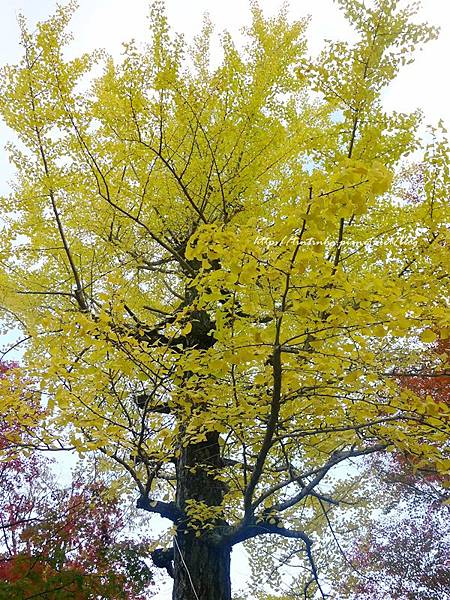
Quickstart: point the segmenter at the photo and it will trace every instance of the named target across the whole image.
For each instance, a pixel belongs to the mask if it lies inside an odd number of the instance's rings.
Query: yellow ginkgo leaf
[[[438,337],[438,336],[434,331],[430,329],[427,329],[422,332],[420,336],[420,340],[425,343],[431,343],[435,342]]]

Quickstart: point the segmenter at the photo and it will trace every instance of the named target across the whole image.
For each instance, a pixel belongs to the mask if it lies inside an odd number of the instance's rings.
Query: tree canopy
[[[118,62],[102,51],[68,60],[66,56],[73,2],[31,32],[21,17],[21,63],[1,70],[0,112],[18,140],[8,148],[18,174],[9,198],[2,198],[1,295],[6,322],[24,331],[26,387],[46,409],[35,445],[40,448],[65,447],[84,452],[99,452],[126,471],[139,493],[138,507],[174,522],[174,546],[154,553],[154,561],[174,577],[174,599],[230,599],[229,554],[236,543],[271,533],[302,544],[310,569],[304,597],[326,594],[314,559],[315,523],[326,507],[343,501],[334,489],[353,458],[396,450],[416,456],[417,468],[432,461],[439,473],[449,471],[449,406],[400,384],[399,377],[410,374],[433,341],[450,336],[448,304],[449,180],[447,145],[441,126],[431,130],[424,141],[417,135],[421,114],[386,113],[381,103],[383,92],[418,47],[436,36],[436,28],[414,22],[415,4],[404,7],[396,0],[337,0],[358,35],[356,43],[328,42],[317,59],[309,58],[306,43],[307,19],[291,23],[286,9],[268,20],[254,1],[245,44],[239,47],[227,32],[221,36],[221,60],[211,61],[212,25],[207,21],[192,45],[170,31],[162,1],[151,6],[151,41],[144,49],[128,42]],[[420,175],[413,203],[403,167],[410,154],[420,155]],[[23,391],[3,381],[8,409],[26,418]],[[443,357],[433,352],[429,369],[442,369]]]

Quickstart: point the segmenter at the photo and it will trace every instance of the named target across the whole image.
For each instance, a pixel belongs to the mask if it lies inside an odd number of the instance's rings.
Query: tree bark
[[[230,559],[230,547],[213,545],[201,538],[196,538],[193,533],[184,534],[179,532],[174,541],[174,573],[173,600],[231,600]]]
[[[231,600],[230,560],[231,546],[218,543],[221,531],[225,524],[219,513],[215,520],[208,519],[208,529],[194,529],[188,518],[177,522],[177,531],[174,541],[173,600]],[[184,446],[182,442],[184,436],[182,431],[180,437],[181,442],[176,459],[177,486],[176,495],[176,505],[182,514],[187,515],[190,501],[201,502],[210,507],[221,507],[225,492],[225,485],[215,477],[223,470],[219,441],[219,433],[215,431],[206,432],[204,440]],[[206,311],[194,311],[190,316],[192,330],[186,337],[187,346],[206,350],[215,344],[215,339],[209,334],[214,325]],[[196,295],[195,289],[187,288],[186,297],[190,303]],[[189,379],[190,374],[186,372],[185,377]]]
[[[178,524],[176,537],[174,541],[174,575],[173,600],[231,600],[230,562],[231,546],[216,543],[213,530],[199,530],[200,536],[196,537],[196,532],[188,522]],[[223,483],[215,479],[215,473],[221,466],[218,432],[208,432],[205,441],[182,448],[177,461],[177,505],[184,513],[187,507],[186,500],[202,502],[211,507],[221,506],[225,489]],[[223,523],[220,516],[214,524],[218,534]]]

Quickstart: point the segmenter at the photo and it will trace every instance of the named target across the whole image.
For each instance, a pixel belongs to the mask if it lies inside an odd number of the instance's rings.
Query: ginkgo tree
[[[438,127],[427,137],[427,148],[416,133],[422,115],[384,112],[381,94],[420,45],[436,36],[436,28],[412,21],[417,8],[392,0],[337,0],[359,37],[355,43],[328,43],[316,61],[308,57],[306,39],[307,19],[291,23],[286,9],[267,20],[255,1],[244,45],[238,46],[227,32],[221,36],[221,61],[211,65],[212,25],[207,21],[191,45],[171,33],[161,1],[151,5],[151,41],[143,50],[128,42],[119,61],[101,52],[67,59],[67,28],[74,5],[70,3],[31,32],[20,18],[23,55],[19,64],[2,69],[0,107],[5,122],[18,137],[8,150],[18,173],[10,197],[2,199],[1,286],[5,319],[24,330],[24,366],[49,414],[42,424],[41,444],[49,448],[56,443],[83,452],[100,452],[126,470],[139,491],[138,507],[173,521],[173,547],[157,549],[153,560],[174,577],[173,599],[227,600],[231,597],[230,558],[232,546],[258,536],[276,535],[302,543],[312,573],[304,596],[325,593],[314,559],[314,517],[324,503],[334,503],[333,487],[345,465],[356,457],[398,449],[435,464],[442,473],[449,469],[449,408],[399,386],[396,372],[407,373],[430,342],[449,335],[447,255],[449,242],[448,159],[445,135]],[[422,154],[424,186],[419,202],[405,203],[400,165],[413,151]],[[11,389],[4,399],[20,414],[23,395]]]

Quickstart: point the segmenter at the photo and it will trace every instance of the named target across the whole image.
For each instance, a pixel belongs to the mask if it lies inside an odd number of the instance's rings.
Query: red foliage
[[[410,508],[410,512],[404,509],[395,516],[391,514],[377,522],[363,541],[353,551],[350,556],[351,561],[358,574],[353,584],[353,598],[360,600],[431,600],[450,598],[450,511],[444,506],[430,505],[420,510]]]
[[[348,557],[356,571],[341,583],[341,591],[354,600],[439,600],[450,599],[450,507],[445,503],[449,498],[450,477],[437,472],[431,460],[424,464],[424,458],[407,453],[396,452],[388,457],[372,459],[366,463],[371,479],[371,494],[390,504],[388,510],[376,518],[371,527],[353,541]],[[447,367],[450,357],[450,338],[436,340],[429,360],[411,373],[396,376],[401,387],[407,388],[425,400],[430,396],[434,402],[450,404],[450,371]],[[441,357],[444,367],[440,370],[435,369],[435,356]]]
[[[398,376],[398,380],[401,385],[411,390],[424,399],[428,396],[432,397],[434,401],[450,404],[450,370],[446,368],[441,371],[435,371],[426,364],[414,373]],[[450,338],[445,339],[438,339],[434,344],[432,350],[435,355],[439,355],[443,360],[444,363],[448,364],[450,360]]]
[[[44,597],[49,600],[88,600],[101,597],[105,600],[140,600],[149,597],[153,584],[151,574],[144,561],[148,556],[148,541],[135,542],[124,537],[125,526],[118,500],[109,498],[106,483],[88,480],[80,473],[68,487],[58,486],[53,470],[53,461],[36,452],[23,453],[20,448],[29,446],[28,432],[22,429],[20,423],[9,418],[0,420],[0,510],[0,598]],[[0,377],[6,377],[13,366],[0,364]],[[40,413],[41,409],[35,406],[29,409]],[[11,439],[20,442],[14,449]]]

